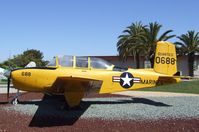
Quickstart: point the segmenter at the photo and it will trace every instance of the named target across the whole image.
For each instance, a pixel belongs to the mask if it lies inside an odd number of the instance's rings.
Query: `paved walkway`
[[[7,93],[7,84],[0,84],[0,94],[3,93]],[[13,85],[10,85],[10,93],[16,93],[17,91],[14,87],[13,89]]]
[[[193,94],[179,93],[164,92],[156,92],[142,91],[125,91],[123,92],[117,92],[112,94],[114,94],[123,95],[137,97],[167,97],[182,96],[199,96],[199,94]]]

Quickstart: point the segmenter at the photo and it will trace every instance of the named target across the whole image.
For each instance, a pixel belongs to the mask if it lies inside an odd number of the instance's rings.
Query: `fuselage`
[[[166,79],[161,80],[160,77],[164,75],[157,73],[152,70],[154,69],[129,69],[125,71],[117,71],[111,70],[97,69],[79,68],[67,67],[69,68],[63,67],[54,68],[50,67],[46,67],[48,68],[26,68],[13,71],[11,77],[12,75],[12,80],[14,87],[20,90],[26,91],[43,92],[54,92],[61,93],[63,92],[62,88],[60,88],[62,84],[57,84],[55,85],[57,79],[59,78],[82,78],[95,80],[100,81],[105,85],[101,90],[99,87],[99,92],[102,93],[108,93],[122,91],[126,90],[130,90],[148,87],[152,87],[158,85],[166,83],[172,83],[172,81],[176,82],[180,80],[175,79],[170,80]],[[126,83],[127,87],[123,86],[123,84],[121,84],[122,79],[121,75],[125,73],[129,73],[134,77],[128,77],[134,79],[130,80],[132,84],[127,84]],[[64,79],[63,80],[61,83],[64,83]],[[65,81],[67,84],[68,82],[69,81]]]

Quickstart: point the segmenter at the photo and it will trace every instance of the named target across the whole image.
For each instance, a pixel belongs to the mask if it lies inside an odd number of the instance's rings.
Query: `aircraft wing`
[[[87,92],[90,91],[96,91],[100,89],[102,84],[102,81],[87,77],[75,76],[59,76],[53,84],[52,86],[53,90],[57,90],[55,91],[63,93],[65,89],[69,90],[70,91],[75,91],[73,90],[77,91],[82,89],[82,88],[86,90]]]
[[[180,80],[183,81],[197,80],[199,79],[199,78],[187,76],[177,76],[173,75],[175,76],[171,76],[165,75],[167,76],[159,76],[159,77],[158,81],[162,82],[160,81],[165,82],[171,82],[176,83],[176,81],[179,82]]]

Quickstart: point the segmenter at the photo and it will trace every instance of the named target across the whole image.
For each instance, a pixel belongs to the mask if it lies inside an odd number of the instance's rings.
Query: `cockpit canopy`
[[[47,66],[55,67],[58,66],[68,67],[81,68],[86,68],[103,69],[107,69],[108,71],[108,69],[112,70],[113,69],[113,65],[110,63],[100,58],[91,57],[81,56],[57,56],[59,57],[54,57],[53,60],[51,60]]]

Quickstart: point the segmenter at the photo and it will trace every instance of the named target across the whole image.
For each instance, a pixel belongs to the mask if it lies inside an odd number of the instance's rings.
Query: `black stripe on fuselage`
[[[28,67],[26,68],[21,68],[13,69],[12,71],[18,70],[31,69],[40,69],[53,70],[58,69],[54,67]]]

